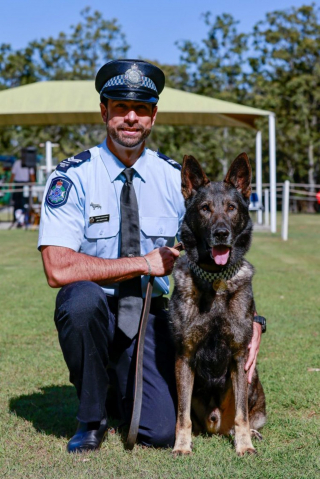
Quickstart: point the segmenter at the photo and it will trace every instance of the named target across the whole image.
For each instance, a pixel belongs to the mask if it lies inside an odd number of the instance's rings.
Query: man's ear
[[[233,186],[247,199],[249,199],[251,194],[251,182],[252,172],[250,163],[248,157],[246,153],[241,153],[232,163],[226,176],[224,182]]]
[[[100,103],[100,107],[101,115],[102,118],[104,123],[107,123],[108,115],[107,107],[102,103]]]
[[[200,187],[205,186],[211,182],[207,177],[202,168],[198,162],[193,156],[189,156],[185,155],[183,159],[182,172],[181,170],[182,189],[182,193],[185,199],[190,198]]]
[[[156,118],[158,110],[158,108],[156,104],[154,107],[153,105],[151,118],[152,124],[153,127],[156,119]]]

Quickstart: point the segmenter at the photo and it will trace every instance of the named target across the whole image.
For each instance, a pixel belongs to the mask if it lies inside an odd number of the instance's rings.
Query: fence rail
[[[282,237],[285,241],[288,237],[288,229],[290,205],[295,201],[301,201],[309,203],[307,204],[318,202],[320,211],[320,199],[316,192],[305,190],[316,189],[320,190],[320,184],[314,184],[314,185],[298,183],[291,183],[287,181],[283,183],[276,183],[276,198],[282,200]],[[31,183],[0,183],[0,203],[6,193],[23,192],[29,207],[29,211],[34,207],[38,208],[42,200],[45,188],[45,184]],[[262,198],[258,198],[257,206],[250,204],[250,210],[260,212],[257,216],[259,225],[263,223],[268,228],[269,224],[270,213],[269,209],[270,201],[270,183],[262,183],[263,193]],[[255,190],[255,184],[253,184],[253,190]]]

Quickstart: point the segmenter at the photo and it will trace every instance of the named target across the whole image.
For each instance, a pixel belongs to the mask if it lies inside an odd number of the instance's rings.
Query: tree
[[[246,92],[244,87],[246,80],[244,66],[247,47],[247,36],[238,32],[238,22],[230,15],[224,14],[212,20],[212,15],[208,12],[202,16],[208,29],[205,39],[199,44],[186,40],[177,44],[181,52],[181,60],[179,65],[173,66],[161,65],[168,79],[166,85],[175,88],[228,101],[240,102],[245,100]],[[184,154],[191,154],[199,160],[211,179],[220,179],[229,164],[240,152],[245,150],[250,156],[254,158],[254,131],[231,128],[199,127],[175,127],[155,126],[152,138],[152,146],[158,144],[165,153],[180,162]]]
[[[252,36],[252,44],[256,54],[249,59],[252,70],[249,93],[253,105],[274,111],[277,116],[277,152],[278,176],[280,180],[287,179],[297,182],[307,182],[313,187],[317,176],[319,182],[319,159],[320,137],[319,133],[320,89],[320,34],[319,9],[312,4],[286,10],[268,13],[265,20],[260,22],[255,26]]]
[[[45,80],[84,80],[93,79],[99,67],[104,63],[112,59],[125,56],[129,47],[116,19],[105,20],[99,11],[92,12],[88,6],[81,13],[82,20],[76,25],[71,26],[69,33],[60,33],[56,38],[52,37],[45,39],[31,41],[26,48],[14,51],[9,44],[0,44],[0,89],[9,88]],[[59,144],[59,150],[57,154],[60,159],[82,150],[101,140],[105,134],[103,125],[93,125],[72,126],[64,125],[60,126],[36,127],[23,128],[17,127],[9,127],[0,129],[0,145],[2,154],[19,154],[20,147],[34,144],[35,140],[39,143],[49,139]]]
[[[218,98],[222,100],[231,101],[237,101],[246,94],[243,90],[244,71],[243,67],[245,55],[247,48],[247,35],[238,32],[237,27],[239,23],[229,14],[224,14],[216,17],[212,22],[212,14],[208,12],[203,15],[204,21],[208,29],[207,36],[199,45],[188,40],[178,43],[179,48],[181,52],[181,63],[187,67],[190,79],[184,88],[196,93]]]

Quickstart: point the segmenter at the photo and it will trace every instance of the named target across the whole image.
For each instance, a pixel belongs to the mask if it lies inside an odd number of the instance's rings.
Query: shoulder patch
[[[71,188],[73,184],[71,180],[67,178],[63,177],[57,177],[52,180],[49,189],[48,189],[45,201],[47,205],[51,207],[56,208],[64,205],[67,201],[69,194]]]
[[[179,170],[183,169],[182,168],[182,167],[179,163],[168,157],[162,153],[158,150],[157,155],[160,158],[164,160],[168,163],[173,167]]]
[[[60,162],[56,169],[56,170],[66,172],[70,167],[74,167],[78,166],[86,161],[91,158],[91,154],[90,150],[86,150],[86,151],[80,153],[70,158],[64,160]]]

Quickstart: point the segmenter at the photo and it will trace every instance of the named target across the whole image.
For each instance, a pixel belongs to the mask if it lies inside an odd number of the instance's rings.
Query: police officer
[[[175,422],[174,354],[171,347],[163,295],[169,292],[168,275],[172,270],[175,261],[179,254],[172,246],[184,213],[184,204],[180,189],[180,166],[172,160],[145,148],[145,141],[156,119],[158,98],[164,86],[164,74],[160,69],[148,63],[136,60],[119,60],[110,62],[103,66],[96,76],[96,89],[100,93],[102,118],[107,127],[107,138],[102,144],[61,162],[48,181],[43,203],[38,246],[41,250],[48,283],[52,287],[62,287],[57,297],[55,317],[61,346],[70,374],[70,380],[75,385],[80,402],[77,416],[79,427],[74,437],[68,443],[69,452],[99,448],[107,428],[106,402],[109,379],[107,366],[114,366],[121,410],[125,420],[129,421],[132,408],[134,365],[131,360],[135,352],[136,332],[118,328],[118,310],[119,282],[138,277],[143,297],[150,275],[155,276],[153,295],[145,345],[144,366],[144,392],[139,433],[139,440],[146,445],[173,446]],[[131,170],[133,186],[138,206],[138,218],[131,227],[138,227],[140,250],[137,255],[120,258],[123,229],[127,226],[121,223],[121,192],[127,180],[123,170]],[[130,324],[133,312],[129,311],[127,320]],[[135,233],[129,231],[130,240]]]
[[[150,275],[155,277],[153,293],[145,340],[143,374],[143,398],[138,440],[145,445],[174,446],[176,391],[174,373],[174,352],[171,344],[163,295],[169,292],[168,277],[179,254],[173,247],[184,213],[184,204],[181,192],[180,166],[169,158],[145,148],[145,142],[156,119],[159,95],[164,87],[165,80],[163,72],[152,64],[138,60],[117,60],[105,64],[97,73],[95,85],[100,95],[101,114],[107,130],[106,140],[99,145],[61,162],[48,180],[42,208],[38,247],[41,251],[47,280],[51,287],[61,287],[56,302],[55,318],[60,343],[70,374],[70,381],[75,385],[79,399],[78,428],[66,447],[70,453],[99,448],[107,431],[107,418],[106,403],[108,386],[111,379],[117,388],[121,413],[126,422],[130,421],[133,399],[134,362],[138,321],[141,313],[142,301]],[[249,362],[253,370],[261,336],[255,333],[256,338],[251,349]]]

